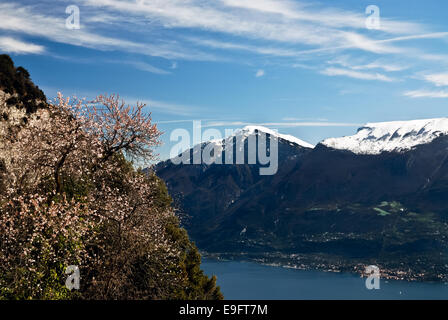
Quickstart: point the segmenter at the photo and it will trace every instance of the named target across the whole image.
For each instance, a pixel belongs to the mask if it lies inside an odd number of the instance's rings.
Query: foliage
[[[99,96],[92,102],[66,99],[60,94],[54,103],[48,105],[47,117],[31,122],[15,135],[6,133],[0,140],[0,154],[10,155],[1,162],[0,205],[0,298],[18,299],[222,299],[215,277],[209,279],[200,269],[200,255],[184,230],[180,228],[171,206],[171,200],[162,181],[153,174],[135,170],[131,161],[142,163],[153,159],[153,147],[158,145],[161,133],[151,121],[151,115],[143,112],[144,105],[128,106],[116,96]],[[81,272],[81,287],[79,291],[68,291],[64,285],[66,277],[64,271],[68,265],[79,265]],[[30,78],[26,70],[16,69],[24,79]]]
[[[8,105],[13,105],[20,108],[25,108],[28,114],[34,112],[39,108],[44,108],[46,105],[46,98],[44,94],[31,80],[28,71],[22,67],[15,68],[12,60],[7,54],[0,55],[0,89],[7,93],[14,95],[7,100]]]

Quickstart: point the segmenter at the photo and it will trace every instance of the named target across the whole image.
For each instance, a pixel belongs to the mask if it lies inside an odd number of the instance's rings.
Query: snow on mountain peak
[[[251,135],[256,133],[256,131],[265,133],[275,137],[277,137],[292,143],[308,148],[314,148],[314,145],[311,144],[302,140],[291,135],[281,134],[275,131],[265,127],[261,126],[249,125],[239,130],[234,134],[237,135],[242,135],[246,136]]]
[[[333,149],[348,150],[358,154],[379,154],[385,151],[391,152],[392,151],[399,152],[409,150],[418,145],[429,143],[442,135],[448,135],[448,118],[439,118],[435,119],[427,119],[407,121],[397,121],[387,122],[369,123],[359,129],[355,135],[336,138],[330,138],[323,141],[322,144]]]
[[[213,143],[221,145],[226,141],[235,137],[238,139],[242,139],[243,141],[248,137],[256,134],[256,131],[267,134],[271,135],[272,137],[276,137],[297,145],[308,148],[314,148],[315,146],[291,135],[281,134],[271,129],[261,126],[253,125],[249,125],[234,131],[233,135],[223,139],[215,139],[208,142],[209,143]]]

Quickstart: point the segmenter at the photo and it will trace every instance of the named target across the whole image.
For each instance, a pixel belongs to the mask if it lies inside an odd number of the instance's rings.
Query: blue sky
[[[353,134],[359,126],[367,122],[445,117],[448,99],[448,2],[440,0],[415,1],[409,0],[364,1],[358,0],[330,1],[267,0],[130,0],[10,1],[0,0],[0,52],[9,53],[16,62],[29,70],[34,81],[52,98],[60,90],[63,94],[91,98],[100,93],[117,93],[130,103],[143,101],[163,131],[164,146],[159,149],[160,158],[166,158],[173,143],[169,141],[169,133],[176,128],[192,129],[191,120],[202,120],[203,125],[221,130],[242,127],[247,124],[260,124],[300,138],[314,144],[328,137]],[[80,11],[80,29],[66,28],[66,7],[75,4]],[[367,5],[376,5],[380,11],[380,25],[366,25]]]

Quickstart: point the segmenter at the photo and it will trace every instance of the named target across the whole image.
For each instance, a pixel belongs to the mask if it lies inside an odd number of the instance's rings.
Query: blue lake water
[[[249,262],[227,261],[222,261],[207,259],[203,259],[202,268],[207,275],[217,275],[217,283],[221,288],[226,299],[265,299],[269,300],[284,299],[380,299],[448,299],[448,285],[443,283],[432,283],[397,281],[380,279],[380,289],[368,290],[365,285],[365,279],[355,274],[300,270],[269,266]]]

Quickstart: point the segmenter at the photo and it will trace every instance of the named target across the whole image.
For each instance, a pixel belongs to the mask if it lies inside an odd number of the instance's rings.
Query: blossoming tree
[[[10,130],[1,137],[0,152],[8,155],[3,161],[4,169],[1,176],[0,203],[0,297],[13,298],[94,298],[98,299],[194,297],[203,298],[221,298],[214,278],[209,279],[198,269],[195,275],[184,267],[189,256],[198,263],[198,255],[195,248],[179,228],[164,187],[154,174],[135,170],[133,164],[144,164],[154,159],[154,147],[158,145],[161,133],[151,119],[150,113],[145,113],[144,105],[129,106],[116,95],[98,97],[92,101],[64,98],[60,93],[57,99],[18,130]],[[79,265],[82,272],[81,290],[73,293],[64,287],[65,268],[70,265]],[[190,282],[195,280],[196,292],[185,288],[194,287]]]

